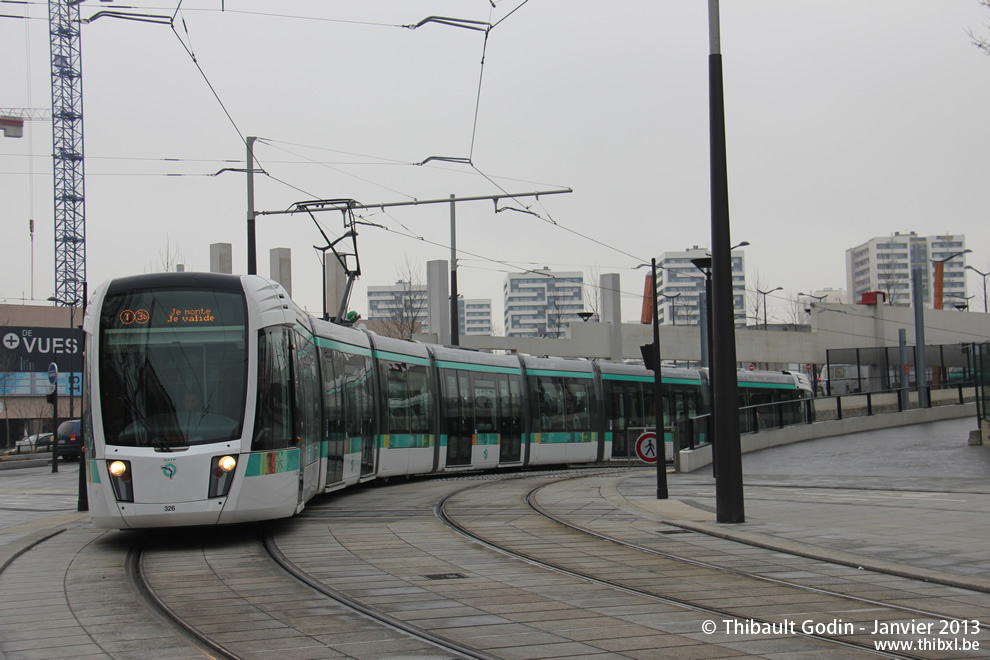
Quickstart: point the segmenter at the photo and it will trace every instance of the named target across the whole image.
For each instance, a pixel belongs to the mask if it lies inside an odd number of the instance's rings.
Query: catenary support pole
[[[714,404],[713,415],[718,436],[713,439],[717,447],[715,454],[717,463],[716,492],[716,518],[719,523],[745,523],[738,411],[738,392],[734,327],[734,313],[726,154],[722,63],[720,51],[718,0],[709,0],[710,53],[709,60],[711,205],[713,292],[713,378]]]
[[[652,274],[652,292],[653,318],[652,328],[656,359],[653,366],[654,372],[655,418],[657,453],[657,499],[668,499],[668,488],[666,470],[666,453],[665,426],[662,391],[661,365],[662,363],[660,345],[658,311],[657,275],[656,258],[651,258]]]
[[[254,168],[253,145],[257,138],[250,136],[246,138],[247,184],[247,273],[251,275],[257,274],[256,253],[256,219],[254,197]]]
[[[912,268],[912,278],[913,300],[915,320],[916,384],[918,391],[919,407],[924,408],[929,407],[929,398],[925,349],[924,307],[923,298],[923,275],[922,270],[923,264]]]
[[[456,209],[455,195],[450,194],[450,224],[451,246],[451,257],[450,261],[451,273],[450,317],[451,329],[450,327],[451,343],[452,346],[459,346],[458,294],[457,285],[456,231]]]
[[[901,410],[908,410],[910,406],[909,391],[909,380],[907,368],[907,354],[906,329],[901,327],[898,331],[899,357],[899,361],[898,370],[900,374],[900,381],[899,379],[900,390]]]

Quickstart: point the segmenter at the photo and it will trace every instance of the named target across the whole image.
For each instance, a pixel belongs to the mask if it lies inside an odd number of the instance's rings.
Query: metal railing
[[[763,430],[778,429],[796,425],[897,412],[920,408],[921,398],[917,387],[906,390],[894,390],[829,396],[778,402],[744,407],[740,407],[740,434],[758,433]],[[710,413],[688,418],[677,424],[675,452],[679,449],[692,449],[710,442]],[[929,387],[929,407],[960,405],[977,400],[976,384],[971,382]]]

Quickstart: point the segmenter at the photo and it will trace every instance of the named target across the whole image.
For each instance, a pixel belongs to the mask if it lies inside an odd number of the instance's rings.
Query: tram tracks
[[[403,652],[441,651],[447,657],[492,660],[496,657],[436,634],[416,628],[316,580],[297,567],[278,549],[271,522],[239,530],[254,530],[232,544],[218,543],[214,529],[207,541],[177,542],[165,539],[161,532],[145,533],[134,542],[126,556],[126,575],[145,603],[209,657],[233,660],[256,655],[275,639],[272,649],[324,648],[347,657],[375,657],[376,652],[359,650],[365,639],[373,636],[377,644],[391,645]],[[243,563],[245,559],[258,570],[256,581],[229,573],[229,562]],[[206,609],[196,604],[213,602],[227,615],[205,614]],[[168,584],[167,575],[180,576],[183,587]],[[185,569],[178,573],[162,564],[181,564]],[[237,635],[241,632],[264,630],[266,635]],[[191,586],[198,582],[205,587],[198,589]],[[213,590],[214,598],[203,590]]]
[[[635,581],[647,583],[662,572],[641,568],[637,578],[619,580],[603,577],[594,571],[573,567],[587,564],[587,557],[608,554],[595,550],[582,557],[571,557],[566,561],[553,561],[540,556],[541,551],[559,555],[560,545],[576,548],[577,544],[562,541],[559,533],[561,529],[642,555],[646,555],[696,571],[700,570],[732,580],[765,583],[781,589],[798,591],[849,605],[845,607],[828,604],[823,609],[835,613],[833,620],[851,623],[851,629],[858,633],[864,630],[867,620],[861,613],[867,612],[870,623],[878,621],[893,622],[916,617],[941,621],[961,621],[961,617],[850,594],[758,574],[754,572],[726,567],[624,541],[549,513],[536,501],[538,492],[555,482],[530,489],[515,505],[515,528],[526,528],[526,539],[513,543],[498,540],[498,529],[479,531],[478,527],[456,521],[457,515],[449,511],[456,506],[450,504],[468,491],[483,488],[486,484],[474,485],[445,496],[434,506],[437,517],[466,537],[495,551],[522,561],[625,593],[632,593],[647,599],[673,605],[727,622],[731,620],[755,623],[772,627],[787,621],[786,617],[766,616],[732,607],[714,607],[702,601],[663,593],[663,579],[659,588],[642,588],[635,585]],[[850,649],[896,658],[920,658],[925,656],[876,650],[874,640],[858,639],[862,634],[840,635],[805,632],[792,626],[793,634]],[[558,527],[558,534],[549,529],[538,533],[531,522],[517,522],[527,511]],[[463,506],[462,517],[478,519],[478,511]],[[536,536],[556,541],[543,548],[534,540]],[[613,555],[611,559],[631,566],[636,562],[618,558]],[[499,506],[514,506],[502,498]]]
[[[680,621],[680,635],[688,634],[696,643],[722,644],[731,649],[743,635],[727,633],[731,621],[772,626],[804,612],[826,613],[835,620],[855,623],[960,617],[941,613],[936,595],[928,608],[906,606],[895,597],[856,595],[701,560],[679,550],[685,536],[651,535],[669,548],[650,547],[650,542],[608,534],[608,526],[585,524],[579,506],[560,515],[555,498],[540,499],[551,486],[572,479],[546,474],[534,477],[436,485],[434,495],[375,509],[348,499],[328,500],[328,506],[314,505],[300,519],[176,535],[175,531],[150,533],[135,542],[127,557],[128,572],[142,596],[209,657],[239,658],[284,646],[329,649],[350,657],[379,657],[360,641],[362,634],[385,638],[412,653],[440,653],[443,657],[498,658],[501,648],[480,635],[423,618],[415,603],[383,600],[380,594],[395,583],[407,586],[394,592],[424,592],[422,608],[444,597],[485,611],[483,591],[503,588],[539,594],[548,604],[548,623],[557,608],[571,608],[581,622],[606,617],[615,625],[636,620],[608,612],[609,590],[617,603],[654,602],[661,613],[647,625],[659,641],[672,637],[665,624]],[[868,635],[790,632],[760,641],[784,649],[797,638],[808,650],[858,652],[896,658],[929,658],[909,652],[876,651]],[[458,570],[477,586],[472,598],[423,580],[425,569],[394,570],[388,551],[409,554],[421,552],[435,564],[450,562],[443,570]],[[768,602],[776,598],[777,608],[764,616],[750,604],[721,605],[712,591],[765,593]],[[563,577],[564,596],[531,587],[539,570]],[[430,520],[432,544],[422,545],[409,530]],[[470,541],[457,543],[436,534],[442,524]],[[718,622],[719,633],[708,638],[700,636],[702,620]],[[386,499],[399,489],[369,491],[365,494]],[[363,623],[358,637],[349,638],[357,619]],[[511,559],[491,562],[491,550]],[[600,497],[589,508],[607,509]],[[498,608],[508,621],[524,621]],[[781,565],[793,570],[799,557]],[[343,556],[352,564],[338,565]]]

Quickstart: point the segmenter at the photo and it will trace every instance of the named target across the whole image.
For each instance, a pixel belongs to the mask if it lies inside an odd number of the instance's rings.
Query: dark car
[[[57,432],[57,449],[59,457],[79,458],[82,454],[83,440],[81,430],[81,420],[77,419],[63,422],[59,425]]]

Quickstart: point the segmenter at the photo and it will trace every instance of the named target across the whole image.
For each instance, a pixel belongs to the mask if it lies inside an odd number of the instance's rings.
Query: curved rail
[[[399,631],[414,638],[454,654],[459,657],[481,660],[498,660],[498,656],[491,655],[441,636],[422,630],[386,613],[368,606],[317,580],[291,562],[278,548],[271,530],[273,524],[266,524],[262,540],[265,550],[276,564],[295,579],[330,599],[383,625]]]
[[[241,657],[223,645],[202,634],[198,629],[190,625],[160,598],[144,577],[143,564],[146,547],[153,534],[149,533],[141,535],[129,549],[125,562],[125,570],[129,579],[140,595],[151,608],[176,627],[195,644],[205,651],[225,660],[240,660]]]
[[[792,588],[812,593],[830,596],[869,605],[882,607],[907,613],[931,618],[964,621],[960,617],[892,604],[886,602],[852,595],[827,589],[802,584],[738,569],[734,569],[676,554],[642,546],[572,523],[547,512],[535,499],[536,493],[551,484],[545,484],[532,489],[526,496],[526,504],[544,518],[569,529],[610,543],[667,559],[728,574]],[[775,549],[774,552],[787,552]]]
[[[540,559],[529,554],[516,551],[472,532],[455,521],[446,511],[446,505],[454,496],[485,484],[475,484],[444,495],[434,506],[434,513],[439,520],[463,536],[485,547],[504,555],[518,559],[535,566],[573,577],[621,592],[636,595],[647,599],[711,616],[751,620],[761,624],[773,625],[774,621],[756,616],[747,615],[743,617],[728,610],[703,605],[684,599],[660,595],[646,590],[633,587]],[[877,650],[872,646],[821,634],[811,633],[795,630],[794,635],[817,640],[885,657],[913,660],[921,660],[921,656]],[[535,491],[550,484],[545,484],[531,490],[526,499]],[[571,477],[558,480],[563,481]],[[788,585],[792,583],[780,582]]]

